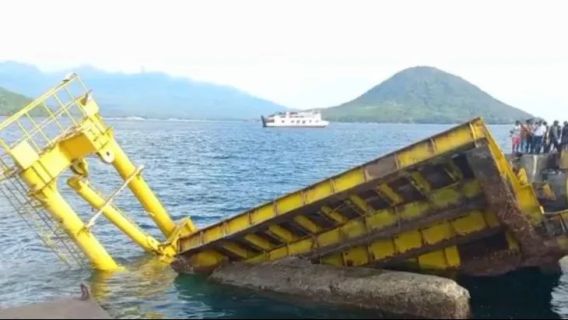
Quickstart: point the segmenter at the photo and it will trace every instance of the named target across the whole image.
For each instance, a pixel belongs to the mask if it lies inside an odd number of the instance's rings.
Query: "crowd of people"
[[[564,121],[563,126],[559,125],[559,121],[554,121],[552,125],[549,126],[546,121],[538,120],[526,120],[525,123],[518,121],[516,121],[514,128],[510,131],[512,140],[512,149],[513,153],[523,153],[536,154],[554,152],[554,151],[559,152],[564,149],[568,149],[568,121]]]

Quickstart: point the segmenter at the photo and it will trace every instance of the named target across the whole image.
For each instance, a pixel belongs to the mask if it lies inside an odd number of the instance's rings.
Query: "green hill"
[[[380,122],[403,123],[459,123],[481,115],[487,123],[511,123],[518,119],[525,119],[534,117],[529,114],[495,99],[474,85],[461,78],[432,67],[419,66],[403,70],[355,99],[338,106],[321,110],[324,118],[331,121],[350,122]]]
[[[22,95],[12,92],[0,87],[0,115],[4,116],[9,115],[17,111],[26,105],[32,100]]]

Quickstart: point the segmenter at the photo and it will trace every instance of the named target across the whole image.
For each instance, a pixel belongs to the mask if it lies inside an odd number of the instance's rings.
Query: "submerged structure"
[[[314,263],[350,267],[391,268],[429,273],[448,272],[476,275],[496,275],[527,266],[545,266],[556,263],[568,250],[566,168],[564,153],[542,158],[507,156],[502,152],[482,120],[474,119],[431,137],[202,229],[197,229],[189,217],[175,223],[142,176],[142,166],[135,166],[115,140],[112,129],[104,122],[93,96],[77,75],[73,74],[0,124],[0,189],[13,208],[65,262],[83,264],[86,259],[94,269],[115,271],[119,266],[91,231],[102,214],[144,250],[154,254],[179,272],[210,272],[229,262],[258,263],[298,256]],[[163,240],[156,239],[146,233],[112,204],[114,200],[126,187],[132,192],[162,232]],[[89,182],[88,157],[93,155],[114,168],[123,181],[122,186],[105,198]],[[67,171],[71,173],[67,184],[97,212],[84,222],[58,190],[57,183]]]

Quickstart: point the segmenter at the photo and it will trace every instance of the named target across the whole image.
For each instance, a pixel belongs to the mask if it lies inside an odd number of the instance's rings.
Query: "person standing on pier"
[[[542,147],[543,153],[549,153],[550,151],[551,146],[549,132],[550,134],[550,127],[549,127],[547,122],[546,121],[542,121],[543,125],[545,128],[545,133],[543,137]]]
[[[555,120],[549,130],[549,142],[551,151],[552,151],[552,147],[558,152],[560,152],[561,148],[561,144],[562,130],[561,126],[559,125],[559,121]]]
[[[512,142],[512,151],[513,153],[517,153],[522,152],[521,147],[521,128],[522,126],[520,121],[515,121],[515,125],[511,131],[510,130]]]
[[[564,121],[564,125],[562,129],[561,138],[561,150],[566,150],[566,148],[568,144],[568,121]]]
[[[527,153],[531,152],[532,132],[531,120],[526,120],[525,124],[521,124],[521,151],[525,153]]]
[[[533,147],[532,152],[534,154],[539,154],[541,151],[543,144],[544,137],[546,133],[546,127],[543,123],[543,121],[538,121],[535,126],[532,144]]]

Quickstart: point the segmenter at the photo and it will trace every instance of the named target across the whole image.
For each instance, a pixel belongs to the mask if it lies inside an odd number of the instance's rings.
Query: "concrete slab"
[[[302,300],[377,311],[391,315],[403,315],[407,317],[442,319],[461,319],[470,317],[469,292],[452,280],[436,276],[405,272],[360,268],[342,268],[325,265],[312,264],[307,261],[294,258],[285,258],[277,261],[258,264],[233,263],[218,268],[210,275],[209,279],[218,283],[270,293],[282,294]]]

